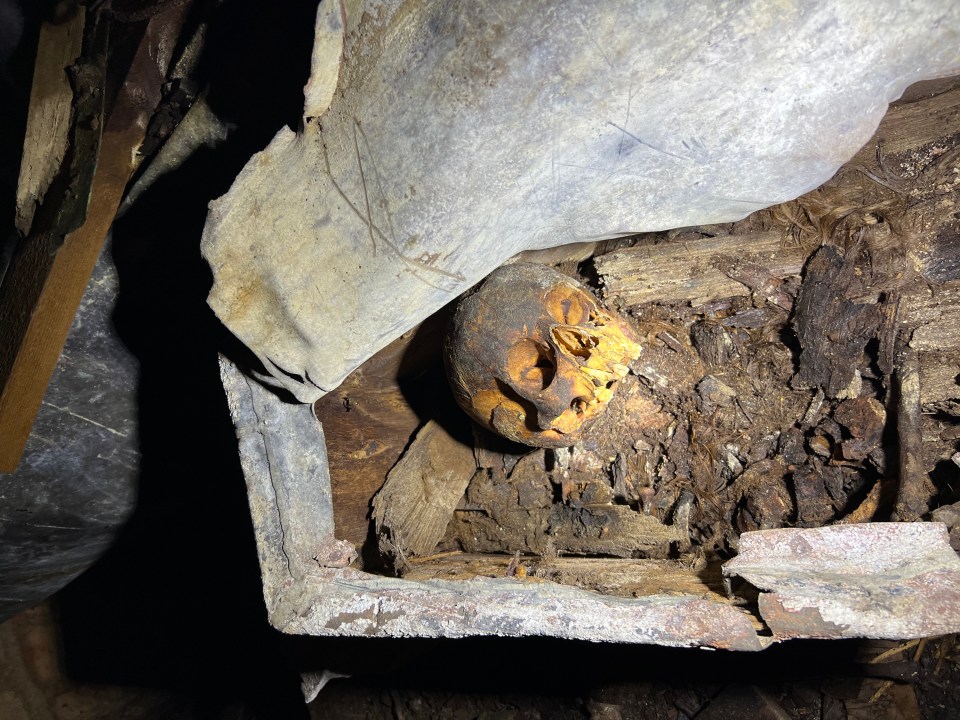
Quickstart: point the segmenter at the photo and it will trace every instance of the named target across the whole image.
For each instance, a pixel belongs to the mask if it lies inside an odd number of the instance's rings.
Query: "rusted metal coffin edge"
[[[759,611],[776,639],[865,637],[903,639],[960,632],[960,560],[950,546],[946,526],[941,523],[873,523],[808,529],[786,529],[746,533],[740,537],[740,554],[724,566],[725,575],[738,575],[765,592],[759,596]]]
[[[271,623],[286,634],[401,637],[523,636],[538,635],[597,641],[759,650],[776,641],[793,637],[918,637],[960,630],[960,561],[948,546],[943,526],[935,524],[876,525],[751,533],[742,536],[742,554],[724,569],[772,593],[761,595],[760,608],[774,632],[769,636],[757,632],[755,622],[746,611],[726,603],[684,596],[612,597],[553,583],[530,583],[508,578],[479,578],[467,581],[409,581],[366,574],[347,567],[356,555],[351,544],[335,540],[331,489],[323,433],[309,405],[286,404],[226,360],[221,358],[221,374],[237,432],[262,571],[264,594]],[[774,551],[768,556],[764,543],[769,535]]]

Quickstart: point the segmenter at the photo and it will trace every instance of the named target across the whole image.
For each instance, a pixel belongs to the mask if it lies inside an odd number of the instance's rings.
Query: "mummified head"
[[[641,349],[632,330],[623,319],[603,309],[585,287],[548,266],[524,263],[504,266],[492,273],[475,292],[464,299],[457,308],[446,343],[445,356],[448,377],[459,405],[477,421],[509,439],[532,446],[563,447],[576,443],[584,429],[607,405],[618,381],[628,373],[627,364],[638,357]]]

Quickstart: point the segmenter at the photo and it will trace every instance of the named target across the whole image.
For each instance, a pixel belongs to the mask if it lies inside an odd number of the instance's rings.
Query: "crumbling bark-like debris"
[[[863,460],[880,444],[886,420],[886,413],[880,402],[873,398],[865,397],[858,397],[841,402],[834,412],[833,419],[843,427],[849,436],[840,442],[840,450],[844,460]]]
[[[869,341],[876,336],[881,319],[878,307],[873,301],[863,302],[855,300],[865,292],[860,278],[863,272],[853,252],[843,253],[833,245],[824,245],[809,260],[794,310],[793,324],[802,348],[799,360],[799,368],[793,384],[797,387],[823,388],[829,398],[856,396],[857,392],[851,392],[864,349]]]
[[[740,476],[731,488],[734,495],[739,494],[742,498],[735,521],[738,528],[741,532],[783,527],[785,519],[793,513],[793,502],[786,484],[786,468],[779,458],[755,462]]]
[[[826,487],[823,472],[819,464],[808,464],[797,468],[792,475],[794,493],[797,504],[797,524],[801,527],[817,527],[822,525],[833,518],[836,512]]]

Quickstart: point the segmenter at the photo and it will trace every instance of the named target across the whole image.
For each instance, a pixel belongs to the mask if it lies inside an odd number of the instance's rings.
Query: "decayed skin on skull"
[[[594,418],[608,405],[618,381],[628,373],[628,363],[640,356],[640,348],[635,334],[625,320],[602,308],[584,286],[548,266],[519,262],[496,269],[473,294],[466,297],[457,308],[446,343],[445,356],[448,377],[459,405],[478,422],[513,441],[539,447],[566,447],[576,443]]]

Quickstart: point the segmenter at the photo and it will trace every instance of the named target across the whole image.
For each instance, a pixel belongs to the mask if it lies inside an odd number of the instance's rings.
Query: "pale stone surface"
[[[912,638],[954,633],[960,626],[960,560],[950,546],[946,525],[938,522],[892,522],[855,524],[803,529],[789,528],[745,533],[740,536],[739,555],[726,563],[723,574],[741,576],[762,591],[758,609],[775,637],[872,638]]]
[[[346,6],[345,37],[336,93],[322,117],[308,117],[300,134],[284,128],[244,169],[227,195],[212,204],[202,248],[216,279],[208,302],[229,328],[261,358],[275,381],[306,403],[330,390],[365,359],[520,251],[644,231],[737,220],[757,209],[798,196],[824,182],[869,139],[889,103],[913,81],[960,71],[960,4],[952,0],[805,0],[565,3],[440,2],[433,0],[351,0]],[[329,78],[336,42],[317,51],[315,62]]]

